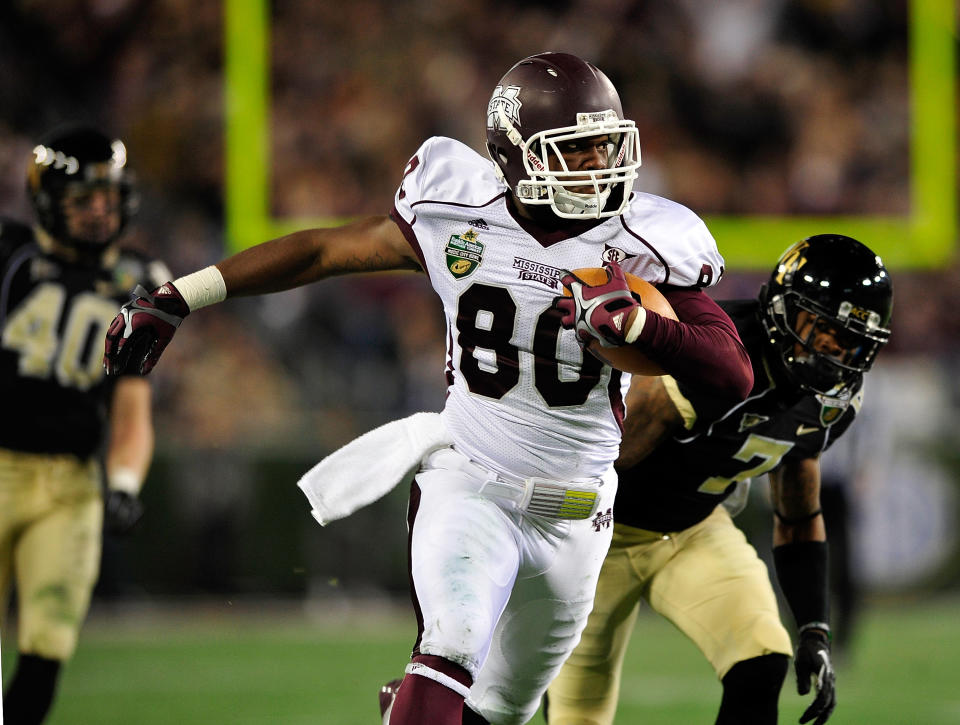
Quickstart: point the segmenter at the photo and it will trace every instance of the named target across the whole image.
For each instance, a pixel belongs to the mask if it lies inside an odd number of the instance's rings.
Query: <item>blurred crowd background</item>
[[[639,187],[708,214],[910,214],[907,0],[534,0],[524,2],[421,0],[277,0],[269,4],[271,32],[270,203],[274,217],[341,217],[388,212],[405,163],[428,135],[451,135],[482,152],[487,98],[499,77],[519,58],[548,49],[578,53],[606,71],[620,91],[625,113],[639,125],[643,160]],[[300,474],[334,448],[384,421],[443,405],[444,338],[440,308],[421,275],[385,275],[333,281],[255,300],[233,300],[189,319],[154,374],[159,451],[144,493],[149,512],[133,541],[108,542],[100,596],[160,596],[223,592],[321,597],[406,594],[403,491],[342,522],[320,530],[295,484]],[[64,120],[88,120],[124,138],[140,182],[141,208],[127,241],[165,260],[177,276],[224,257],[224,3],[192,0],[9,0],[0,7],[0,214],[30,219],[24,184],[26,161],[38,136]],[[850,492],[853,576],[867,593],[932,591],[955,586],[959,561],[955,536],[960,439],[960,267],[954,260],[942,270],[893,270],[896,294],[893,339],[869,381],[863,419],[842,449],[829,453],[824,466]],[[766,274],[730,268],[714,296],[753,296]],[[761,528],[768,516],[759,484],[745,523]]]

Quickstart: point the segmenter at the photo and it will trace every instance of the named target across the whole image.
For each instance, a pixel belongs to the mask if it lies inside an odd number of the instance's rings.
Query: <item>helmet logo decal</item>
[[[69,175],[75,174],[79,169],[79,162],[77,158],[73,156],[66,156],[64,153],[43,145],[37,145],[33,150],[36,165],[51,166],[56,169],[64,169],[64,172]]]
[[[460,279],[469,275],[482,263],[484,244],[480,242],[478,233],[471,228],[466,233],[450,236],[445,249],[447,267],[455,279]]]
[[[620,120],[616,112],[609,108],[608,110],[600,112],[581,112],[576,114],[577,122],[577,126],[586,126],[601,125],[607,123],[615,124]]]
[[[803,254],[804,250],[809,246],[808,240],[803,240],[795,245],[782,256],[778,264],[776,279],[778,284],[784,284],[784,278],[788,276],[791,277],[808,261]]]
[[[845,322],[851,317],[862,322],[868,332],[872,332],[881,327],[879,314],[866,308],[856,306],[852,303],[848,301],[843,301],[840,305],[837,316],[840,320]]]
[[[516,125],[520,125],[520,110],[522,103],[518,97],[521,90],[520,86],[511,85],[506,87],[497,85],[488,105],[487,116],[487,128],[506,131],[510,130],[501,122],[498,110],[502,111],[508,120]]]

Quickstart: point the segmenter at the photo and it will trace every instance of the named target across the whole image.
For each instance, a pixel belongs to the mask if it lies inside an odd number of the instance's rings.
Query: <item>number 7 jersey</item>
[[[408,164],[391,215],[407,238],[442,301],[447,327],[447,364],[448,398],[442,415],[459,451],[498,473],[566,480],[601,476],[617,457],[629,375],[612,369],[581,349],[573,332],[563,329],[551,301],[561,293],[562,270],[599,266],[616,259],[625,270],[649,281],[682,287],[709,286],[720,279],[724,263],[705,224],[687,208],[657,196],[635,193],[621,217],[572,223],[550,233],[510,212],[506,188],[495,176],[492,163],[456,140],[437,137],[427,140]]]

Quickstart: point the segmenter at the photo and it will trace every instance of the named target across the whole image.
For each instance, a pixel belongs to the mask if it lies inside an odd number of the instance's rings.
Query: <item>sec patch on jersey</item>
[[[631,345],[619,347],[602,347],[597,340],[591,340],[587,347],[589,352],[606,364],[616,369],[638,375],[657,376],[667,374],[661,366],[647,357],[642,351]],[[674,320],[678,319],[671,305],[662,294],[650,283],[630,273],[625,273],[629,288],[639,297],[644,308]],[[608,278],[607,268],[603,267],[573,269],[573,274],[587,284],[592,286],[605,283]],[[563,293],[566,297],[571,295],[570,288],[564,287]]]

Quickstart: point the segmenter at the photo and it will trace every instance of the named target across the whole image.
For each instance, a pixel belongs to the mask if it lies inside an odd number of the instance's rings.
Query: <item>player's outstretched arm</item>
[[[222,275],[228,297],[255,295],[286,290],[337,275],[400,269],[417,270],[420,266],[414,252],[398,227],[387,215],[362,219],[342,227],[302,230],[247,249],[223,260],[216,265]]]
[[[225,259],[215,265],[167,283],[151,292],[138,288],[133,299],[123,306],[107,332],[103,365],[108,374],[117,375],[129,371],[143,375],[150,372],[182,321],[190,312],[230,297],[262,294],[295,288],[330,276],[351,273],[420,268],[416,255],[395,223],[387,216],[366,218],[342,227],[299,231],[253,247]]]
[[[814,700],[798,721],[822,725],[828,720],[836,705],[835,673],[832,664],[830,647],[828,573],[826,534],[820,507],[820,468],[817,459],[810,458],[793,462],[770,474],[772,500],[775,516],[773,537],[775,566],[779,583],[797,623],[799,635],[794,661],[798,693],[804,695],[810,692],[812,682],[815,692]]]

